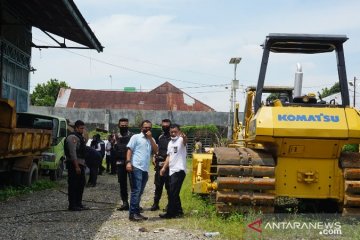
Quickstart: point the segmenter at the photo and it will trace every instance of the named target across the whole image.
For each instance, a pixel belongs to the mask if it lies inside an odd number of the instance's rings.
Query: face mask
[[[119,128],[120,130],[121,135],[123,135],[127,133],[128,131],[128,127],[121,127]]]
[[[164,133],[169,133],[170,131],[170,127],[166,126],[164,126],[163,125],[162,130]]]
[[[171,137],[171,140],[175,141],[180,137],[178,136],[174,136],[176,137]]]

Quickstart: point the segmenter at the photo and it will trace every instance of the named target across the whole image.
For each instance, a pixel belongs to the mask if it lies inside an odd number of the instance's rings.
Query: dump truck
[[[343,147],[347,144],[360,144],[360,114],[358,110],[350,106],[343,45],[348,38],[344,35],[292,34],[268,34],[263,45],[263,54],[256,89],[247,93],[241,139],[232,146],[220,147],[214,147],[213,154],[193,155],[193,191],[202,194],[214,194],[216,198],[216,205],[218,213],[225,213],[236,211],[258,210],[264,212],[274,212],[277,198],[293,198],[313,205],[313,209],[332,210],[346,214],[360,214],[360,155],[356,152],[342,152]],[[340,88],[341,104],[334,101],[327,102],[316,98],[315,94],[296,95],[286,99],[277,99],[268,102],[263,100],[265,78],[270,54],[321,54],[335,52],[337,73]]]
[[[55,181],[63,176],[63,172],[65,168],[65,161],[66,159],[64,149],[64,142],[67,135],[68,127],[67,120],[62,117],[51,115],[46,115],[35,113],[25,112],[17,113],[17,128],[36,129],[43,128],[52,131],[52,136],[51,147],[43,151],[41,160],[38,165],[40,173],[43,175],[49,175],[51,180]]]
[[[8,99],[0,99],[0,113],[1,111],[0,120],[0,174],[12,178],[13,183],[17,185],[24,185],[28,186],[38,179],[38,169],[39,163],[43,158],[42,152],[50,148],[52,141],[52,125],[50,126],[46,124],[38,123],[38,125],[31,128],[27,128],[18,126],[15,108],[15,102]]]

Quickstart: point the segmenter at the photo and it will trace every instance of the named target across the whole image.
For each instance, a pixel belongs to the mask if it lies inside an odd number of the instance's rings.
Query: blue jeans
[[[141,196],[143,193],[146,184],[148,180],[148,172],[140,170],[140,169],[133,167],[133,170],[130,174],[129,172],[130,178],[131,191],[129,215],[135,214],[139,214],[140,212],[140,206]]]

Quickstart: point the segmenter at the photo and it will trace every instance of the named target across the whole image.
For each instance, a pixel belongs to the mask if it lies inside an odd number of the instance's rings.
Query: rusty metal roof
[[[149,92],[135,92],[113,91],[96,90],[74,89],[61,89],[56,103],[54,107],[81,108],[119,109],[151,110],[183,111],[214,111],[214,109],[194,98],[188,95],[168,82],[166,82]]]
[[[91,49],[95,49],[99,52],[103,50],[103,47],[94,34],[73,1],[74,0],[58,0],[54,1],[50,0],[5,0],[5,4],[1,6],[8,7],[10,11],[19,13],[25,23],[38,28],[47,33],[51,33],[85,46]],[[59,43],[60,47],[67,47],[65,44]],[[50,46],[41,46],[45,48]]]

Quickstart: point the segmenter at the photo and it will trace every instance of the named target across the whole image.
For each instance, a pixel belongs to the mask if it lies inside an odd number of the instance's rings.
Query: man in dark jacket
[[[116,162],[117,169],[118,181],[120,185],[120,194],[123,204],[116,210],[123,211],[129,210],[128,196],[128,192],[127,183],[128,173],[126,170],[126,165],[125,165],[127,149],[127,145],[131,137],[134,134],[128,131],[128,118],[120,118],[118,125],[120,132],[116,137],[116,141],[113,148],[114,157],[114,161]]]
[[[82,203],[82,199],[85,183],[85,150],[86,144],[83,135],[85,125],[83,121],[77,120],[75,124],[74,132],[69,134],[65,141],[64,147],[65,153],[67,160],[66,160],[68,172],[68,198],[69,204],[68,209],[71,211],[79,211],[87,209]]]
[[[99,167],[98,174],[98,175],[102,175],[102,174],[105,169],[102,165],[102,162],[105,155],[105,144],[101,139],[101,138],[100,134],[97,134],[93,136],[93,139],[90,146],[96,150],[101,156],[101,158],[98,164],[98,169]]]
[[[95,187],[97,182],[98,168],[99,163],[101,159],[101,157],[100,153],[93,148],[86,146],[85,160],[86,164],[90,171],[89,176],[88,182],[87,186],[91,187]]]
[[[157,141],[158,147],[158,153],[154,156],[153,163],[155,167],[155,176],[154,180],[155,188],[154,202],[150,210],[153,211],[159,210],[159,201],[160,201],[164,185],[168,195],[169,191],[169,178],[168,171],[163,175],[165,176],[160,176],[160,171],[163,166],[167,156],[167,150],[168,144],[171,139],[170,133],[170,129],[171,121],[168,119],[163,119],[161,124],[163,133],[158,137]]]

